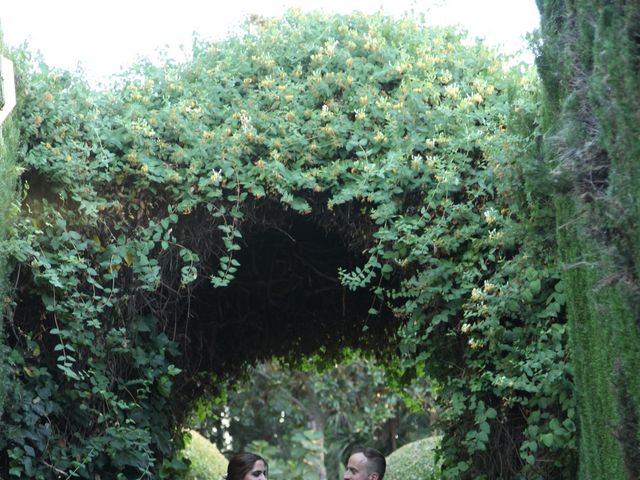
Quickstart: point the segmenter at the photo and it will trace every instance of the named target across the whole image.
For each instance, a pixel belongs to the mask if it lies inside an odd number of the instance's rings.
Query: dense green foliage
[[[440,436],[433,436],[424,438],[407,444],[395,451],[387,457],[387,468],[384,479],[387,480],[418,479],[429,480],[434,480],[440,477],[437,465],[435,452],[440,440]]]
[[[0,357],[4,357],[6,351],[4,343],[5,334],[4,319],[4,308],[9,290],[7,282],[9,275],[7,268],[8,262],[8,236],[18,212],[17,183],[19,172],[16,167],[17,131],[14,119],[10,115],[0,127],[0,303]],[[4,380],[6,373],[4,362],[0,362],[0,416],[4,409],[6,383]],[[2,37],[2,32],[0,29],[0,55],[5,55]],[[4,104],[1,100],[0,106]]]
[[[184,451],[185,457],[190,460],[189,470],[186,476],[186,480],[222,480],[226,474],[228,461],[214,445],[196,431],[190,431],[191,438],[188,440]]]
[[[640,162],[640,99],[640,6],[638,2],[583,0],[577,1],[543,0],[539,2],[542,14],[542,45],[538,64],[545,88],[546,147],[550,182],[555,188],[560,245],[566,282],[572,356],[578,395],[580,427],[580,478],[640,478],[640,377],[637,372],[640,361],[639,281],[640,265]]]
[[[413,439],[426,435],[433,428],[431,420],[435,415],[428,379],[423,377],[408,385],[400,385],[389,379],[384,367],[353,352],[349,352],[342,361],[326,366],[320,358],[311,358],[295,369],[276,361],[264,362],[248,370],[240,382],[236,379],[223,389],[227,392],[224,402],[217,401],[212,407],[205,403],[196,410],[204,417],[198,421],[198,429],[225,451],[261,451],[268,460],[274,477],[292,479],[325,478],[334,479],[342,475],[347,454],[354,445],[368,444],[387,454]]]
[[[175,453],[181,448],[180,427],[195,400],[246,364],[276,355],[294,358],[318,351],[328,360],[347,345],[401,358],[400,382],[427,375],[436,382],[436,399],[443,410],[442,466],[444,478],[571,478],[573,470],[574,408],[562,319],[564,295],[555,263],[553,227],[546,196],[533,190],[530,181],[536,173],[536,77],[530,70],[505,67],[497,54],[481,45],[465,45],[457,33],[381,17],[301,15],[293,11],[280,21],[253,19],[244,35],[213,45],[195,42],[193,62],[156,67],[143,62],[122,77],[121,85],[108,92],[92,92],[80,78],[20,59],[21,162],[28,191],[12,243],[15,262],[7,376],[3,381],[10,389],[0,437],[0,473],[5,476],[43,478],[74,475],[83,478],[176,478],[186,469]]]

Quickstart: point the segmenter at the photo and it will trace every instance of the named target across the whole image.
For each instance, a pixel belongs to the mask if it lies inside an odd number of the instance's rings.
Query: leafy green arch
[[[21,155],[28,192],[12,244],[17,264],[8,330],[12,410],[8,412],[0,468],[18,476],[49,478],[61,475],[171,478],[180,475],[181,463],[174,458],[181,419],[190,400],[215,385],[215,374],[226,375],[258,358],[285,353],[295,356],[320,349],[336,355],[341,345],[355,345],[399,357],[406,375],[432,375],[439,383],[438,400],[445,409],[444,470],[451,478],[565,474],[573,454],[573,401],[564,346],[563,299],[552,253],[553,241],[530,231],[550,231],[543,196],[535,197],[527,181],[537,160],[533,144],[536,80],[530,72],[507,68],[496,53],[479,44],[467,45],[460,34],[381,16],[320,16],[291,12],[281,20],[254,18],[242,34],[214,45],[195,41],[192,62],[158,67],[144,61],[131,69],[115,88],[98,93],[74,76],[22,62]],[[278,291],[265,295],[274,278],[281,282]],[[276,302],[258,316],[254,305]]]

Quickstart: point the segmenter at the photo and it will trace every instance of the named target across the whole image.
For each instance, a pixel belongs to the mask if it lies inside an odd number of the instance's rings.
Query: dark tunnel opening
[[[263,226],[244,233],[244,245],[236,258],[240,263],[235,279],[226,288],[214,288],[210,282],[205,282],[194,291],[191,303],[191,315],[189,331],[189,355],[192,368],[228,374],[248,361],[264,359],[275,355],[285,357],[292,353],[297,357],[322,350],[326,354],[337,353],[345,346],[370,349],[376,338],[391,338],[394,321],[391,312],[383,307],[369,287],[351,291],[340,283],[338,269],[343,268],[349,271],[367,261],[362,253],[350,251],[346,241],[338,234],[323,230],[306,217],[292,218],[286,226]],[[381,311],[371,316],[368,312],[373,307]],[[199,358],[192,358],[197,351]]]

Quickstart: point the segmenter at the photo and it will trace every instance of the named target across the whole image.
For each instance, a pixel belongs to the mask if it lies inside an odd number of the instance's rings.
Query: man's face
[[[369,475],[367,467],[367,459],[363,453],[358,452],[350,456],[349,458],[344,476],[344,480],[377,480],[378,476],[376,473]]]

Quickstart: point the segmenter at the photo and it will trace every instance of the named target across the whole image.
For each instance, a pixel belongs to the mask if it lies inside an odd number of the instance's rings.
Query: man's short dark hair
[[[385,458],[383,454],[377,450],[373,448],[361,446],[355,446],[351,451],[350,456],[358,453],[362,453],[367,459],[367,465],[368,473],[377,473],[379,477],[379,480],[383,480],[384,475],[386,470],[386,462]]]

